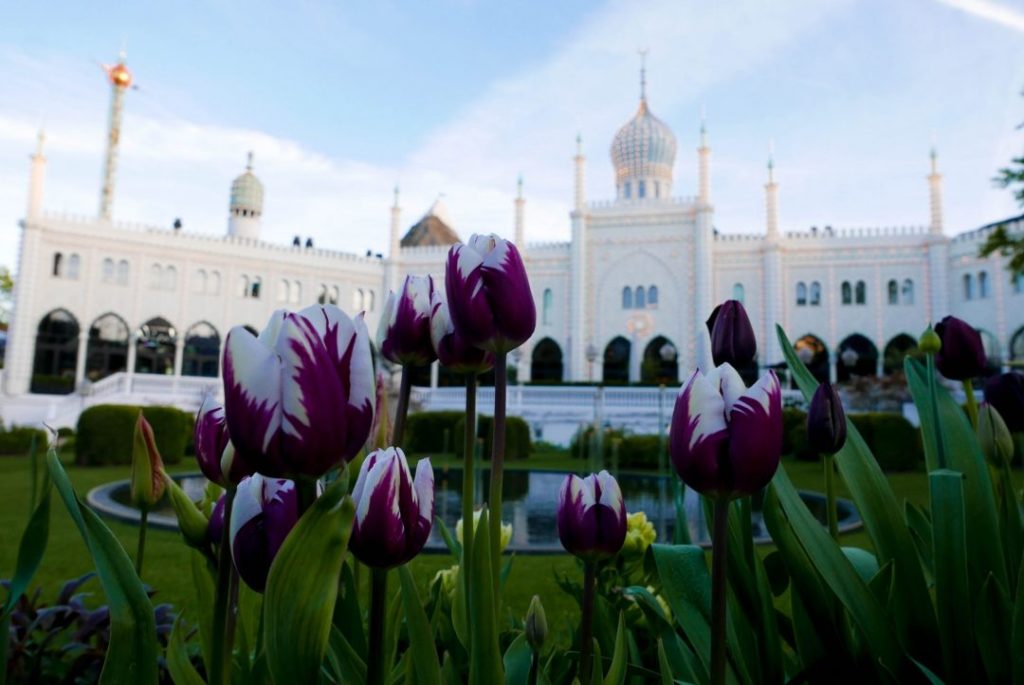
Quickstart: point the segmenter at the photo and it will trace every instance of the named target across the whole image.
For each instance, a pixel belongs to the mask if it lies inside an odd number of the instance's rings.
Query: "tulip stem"
[[[593,641],[592,634],[593,609],[596,579],[596,566],[594,562],[586,561],[584,565],[584,575],[581,614],[581,645],[579,673],[580,677],[580,683],[590,683],[593,663],[592,652],[592,645]]]
[[[141,578],[144,552],[147,528],[148,528],[148,507],[143,507],[141,510],[140,524],[138,536],[137,552],[135,562],[135,568],[137,575]]]
[[[369,638],[367,668],[367,685],[383,685],[384,680],[383,647],[386,600],[387,569],[371,568],[371,603],[369,619]]]
[[[712,546],[712,603],[711,648],[711,685],[723,685],[725,681],[726,659],[726,641],[727,555],[729,500],[723,497],[714,500]]]
[[[935,429],[937,465],[940,470],[946,468],[946,462],[945,447],[943,439],[944,432],[939,429],[939,417],[937,387],[937,383],[934,354],[928,353],[926,358],[930,403]]]
[[[475,529],[473,516],[475,499],[474,494],[475,475],[474,460],[476,429],[476,373],[466,373],[465,422],[464,435],[462,511],[463,530],[462,555],[460,575],[463,580],[466,601],[469,602],[471,594],[470,580],[471,576],[472,543],[475,536]],[[472,611],[467,611],[467,615],[472,616]]]
[[[963,381],[963,388],[966,395],[966,408],[972,427],[976,432],[978,427],[978,407],[973,386],[973,382],[970,378]]]
[[[317,479],[303,476],[295,478],[298,512],[300,519],[304,514],[315,502],[317,497]]]
[[[391,441],[393,447],[401,447],[404,435],[405,422],[411,391],[412,375],[410,366],[403,366],[401,377],[399,394]]]
[[[822,455],[824,467],[826,496],[827,516],[827,520],[829,532],[832,538],[838,542],[839,538],[838,525],[838,520],[835,489],[835,468],[834,459],[832,454],[826,453]]]
[[[501,539],[503,481],[503,466],[506,443],[507,364],[507,354],[501,353],[495,355],[494,372],[495,370],[493,436],[491,459],[489,500],[490,504],[489,530],[492,562],[492,583],[496,615],[500,605]]]
[[[210,685],[223,685],[230,682],[231,653],[233,648],[233,632],[228,633],[227,628],[230,605],[230,586],[233,563],[230,547],[230,528],[235,489],[229,487],[225,497],[224,518],[219,549],[218,572],[213,621],[211,662],[208,668]]]

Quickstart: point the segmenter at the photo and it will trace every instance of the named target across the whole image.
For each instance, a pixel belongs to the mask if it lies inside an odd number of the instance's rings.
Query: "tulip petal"
[[[766,486],[777,470],[782,449],[782,416],[781,385],[774,371],[769,371],[740,398],[730,413],[729,444],[729,457],[733,491],[745,494],[751,494]]]
[[[469,245],[457,244],[449,251],[445,275],[445,284],[451,317],[457,331],[472,344],[476,345],[493,338],[496,331],[494,316],[484,288],[482,272],[483,256]]]
[[[224,370],[225,411],[228,429],[236,450],[246,462],[265,468],[276,469],[279,452],[279,432],[282,424],[281,393],[282,366],[278,355],[242,326],[231,328],[225,341]]]
[[[728,363],[723,363],[707,374],[708,382],[716,388],[724,402],[724,414],[727,420],[733,407],[743,394],[747,391],[747,387],[742,378],[732,365]]]
[[[221,458],[228,442],[228,435],[226,421],[223,407],[209,394],[204,397],[195,421],[194,434],[194,449],[197,461],[201,471],[208,480],[223,486],[227,484],[221,469]]]
[[[536,309],[522,257],[514,244],[504,240],[496,239],[492,250],[485,255],[481,270],[488,300],[495,315],[494,319],[501,341],[491,350],[498,352],[515,348],[527,340],[534,332],[536,325]]]
[[[729,436],[725,418],[725,403],[717,388],[698,369],[690,378],[678,396],[674,409],[670,434],[670,452],[675,469],[685,483],[699,492],[709,494],[715,491],[719,480],[719,455]]]

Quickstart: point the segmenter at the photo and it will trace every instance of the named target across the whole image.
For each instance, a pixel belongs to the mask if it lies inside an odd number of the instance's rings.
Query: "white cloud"
[[[941,3],[973,15],[993,22],[1015,31],[1024,33],[1024,14],[989,0],[937,0]]]

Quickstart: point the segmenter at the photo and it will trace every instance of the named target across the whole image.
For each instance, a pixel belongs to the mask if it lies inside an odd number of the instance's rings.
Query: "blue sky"
[[[718,229],[731,233],[763,231],[763,181],[769,139],[774,141],[782,227],[906,225],[927,222],[927,152],[934,135],[945,177],[947,232],[966,230],[1017,212],[1009,193],[991,187],[994,171],[1024,147],[1024,97],[1024,3],[1007,0],[829,0],[702,2],[441,2],[437,3],[223,2],[130,3],[17,3],[0,10],[0,244],[0,263],[13,264],[35,130],[45,125],[49,163],[44,205],[50,210],[95,213],[109,93],[95,61],[111,61],[123,43],[140,90],[129,93],[115,212],[119,219],[166,225],[180,215],[189,230],[220,234],[226,226],[227,189],[251,148],[266,189],[264,236],[287,242],[293,234],[310,235],[322,246],[358,252],[385,249],[392,186],[401,184],[404,223],[411,225],[442,192],[458,232],[511,232],[516,175],[525,175],[529,240],[567,238],[575,134],[581,132],[588,160],[587,193],[594,200],[613,194],[608,143],[637,107],[637,48],[649,48],[649,101],[654,112],[671,126],[679,139],[675,193],[694,194],[698,121],[704,107],[713,151],[712,191]]]

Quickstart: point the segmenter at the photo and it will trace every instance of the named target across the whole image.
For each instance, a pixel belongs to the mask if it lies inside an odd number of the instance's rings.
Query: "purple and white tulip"
[[[449,309],[455,328],[469,343],[497,354],[506,353],[519,346],[531,336],[536,327],[536,309],[523,261],[519,252],[513,243],[492,235],[473,235],[468,243],[454,245],[448,253],[445,282]]]
[[[390,292],[381,317],[377,337],[378,349],[383,357],[394,363],[406,366],[427,366],[437,358],[431,340],[431,305],[434,288],[433,277],[407,275],[398,293]]]
[[[617,481],[603,469],[600,473],[581,478],[573,474],[567,476],[560,491],[557,512],[557,527],[560,540],[564,548],[573,555],[590,562],[612,557],[622,549],[627,529],[627,515],[621,491]]]
[[[448,306],[441,291],[435,290],[431,302],[431,339],[438,359],[441,364],[455,372],[466,374],[481,374],[494,366],[494,357],[492,353],[471,344],[457,331],[451,317]]]
[[[374,568],[387,569],[407,562],[421,551],[431,531],[434,507],[434,477],[429,459],[423,459],[418,463],[414,479],[410,474],[405,455],[400,448],[390,447],[372,452],[362,464],[352,495],[356,508],[355,518],[348,547],[359,561]]]
[[[782,414],[781,387],[775,372],[769,371],[748,389],[732,365],[722,364],[706,375],[699,370],[695,371],[678,395],[673,414],[670,435],[670,452],[675,469],[685,484],[708,496],[728,499],[751,494],[761,489],[771,480],[779,464],[782,442]]]
[[[238,458],[231,443],[223,407],[210,394],[204,398],[195,420],[194,435],[195,454],[201,471],[207,479],[223,487],[227,487],[229,483],[236,484],[244,477],[253,473],[243,460]]]
[[[258,592],[264,592],[270,567],[277,553],[299,518],[297,489],[293,481],[281,479],[267,478],[257,473],[241,481],[238,486],[231,513],[229,535],[232,558],[240,577],[249,587]]]
[[[220,544],[222,540],[226,503],[226,494],[222,494],[212,507],[207,529],[207,539],[210,544]]]
[[[362,313],[352,320],[334,305],[315,305],[299,312],[276,311],[263,331],[255,337],[242,327],[234,327],[226,338],[224,358],[225,414],[231,441],[239,457],[261,474],[276,477],[318,477],[353,457],[365,444],[373,421],[375,388],[369,337]]]

